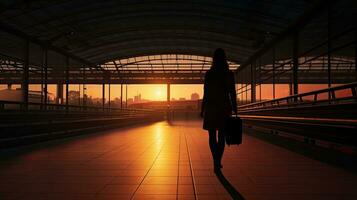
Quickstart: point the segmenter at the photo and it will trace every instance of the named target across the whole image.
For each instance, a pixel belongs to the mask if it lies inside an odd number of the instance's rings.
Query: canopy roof
[[[0,25],[18,31],[94,64],[102,64],[109,61],[139,56],[163,54],[186,54],[206,56],[211,56],[215,48],[220,47],[226,49],[228,60],[240,63],[247,59],[263,45],[277,35],[306,10],[311,7],[314,1],[302,0],[297,1],[285,0],[269,0],[259,1],[237,0],[216,1],[210,0],[174,0],[166,1],[108,0],[104,1],[92,0],[39,0],[35,1],[27,0],[10,0],[1,2]],[[9,52],[15,50],[5,48],[10,40],[1,40],[2,50]],[[12,54],[21,55],[20,51]]]

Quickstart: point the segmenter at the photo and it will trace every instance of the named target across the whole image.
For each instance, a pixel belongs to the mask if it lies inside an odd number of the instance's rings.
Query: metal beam
[[[178,71],[174,70],[165,70],[165,74],[162,70],[154,71],[149,70],[137,71],[133,71],[127,70],[119,75],[111,75],[110,84],[152,84],[156,83],[161,84],[165,84],[169,82],[172,84],[202,84],[204,77],[204,71],[198,71],[182,70]],[[88,70],[84,71],[70,69],[70,75],[69,84],[96,84],[109,83],[109,79],[103,78],[102,72],[92,73]],[[299,65],[299,83],[313,83],[327,84],[327,68],[322,69],[322,65],[317,69],[308,69],[308,66],[304,65],[300,62]],[[332,80],[332,84],[353,82],[356,78],[353,58],[352,62],[348,64],[341,64],[342,68],[338,70],[331,69],[334,77]],[[0,72],[0,84],[21,84],[23,80],[23,75],[21,71],[15,69]],[[278,69],[278,63],[275,64],[275,84],[285,84],[291,82],[292,74],[292,69]],[[48,73],[48,84],[56,84],[60,83],[65,84],[64,78],[65,74],[58,72],[52,72],[49,68]],[[265,68],[266,66],[262,68],[262,73],[261,82],[264,84],[272,84],[273,71],[271,67]],[[41,84],[40,70],[33,69],[29,80],[29,84]],[[249,72],[249,68],[248,67],[244,74],[240,73],[238,78],[236,79],[237,83],[251,83]],[[85,79],[81,76],[86,72]],[[111,74],[116,73],[116,71],[112,71]],[[331,60],[331,64],[333,65],[333,60]]]
[[[78,84],[78,95],[79,93],[78,98],[78,105],[81,106],[81,84]]]
[[[273,47],[276,46],[277,43],[286,38],[292,34],[297,30],[308,23],[311,18],[320,13],[319,11],[324,9],[327,5],[325,1],[323,0],[317,0],[311,8],[303,13],[299,18],[291,24],[283,31],[276,37],[274,38],[269,42],[264,45],[261,49],[256,52],[245,61],[241,64],[241,66],[236,70],[240,71],[252,62],[257,59]]]
[[[63,85],[64,84],[61,83],[57,84],[57,92],[56,90],[57,94],[56,100],[57,98],[56,103],[57,104],[63,104]]]
[[[29,95],[29,40],[27,40],[25,41],[24,52],[24,57],[23,72],[22,89],[22,97],[24,105],[23,109],[26,111],[28,110]]]
[[[47,49],[43,49],[43,62],[44,78],[44,109],[47,110],[48,98],[48,56]]]
[[[262,71],[261,60],[260,58],[258,63],[259,67],[258,70],[259,68],[259,101],[262,101],[262,86],[261,88],[262,84]]]
[[[66,64],[65,79],[66,89],[65,91],[66,95],[66,99],[65,103],[66,107],[66,111],[70,110],[69,109],[68,104],[69,106],[69,57],[66,57]]]
[[[111,106],[111,101],[110,103],[111,99],[111,85],[109,82],[108,87],[108,106],[109,110]]]
[[[196,79],[182,78],[172,79],[162,78],[148,77],[144,79],[139,77],[138,79],[134,78],[114,79],[111,82],[111,84],[166,84],[169,79],[171,84],[203,84],[204,82],[203,78],[194,78]],[[311,73],[311,76],[305,76],[309,74],[307,72],[303,74],[299,72],[299,84],[326,84],[327,82],[326,72],[324,73]],[[334,74],[333,84],[344,84],[353,82],[357,79],[354,68],[348,75],[344,74]],[[78,79],[71,79],[69,84],[102,84],[103,82],[99,77],[98,79],[85,81]],[[22,84],[22,75],[19,76],[10,80],[8,79],[0,79],[0,84]],[[291,77],[286,76],[280,77],[276,77],[275,84],[287,84],[291,83]],[[64,79],[59,79],[49,79],[47,84],[55,84],[62,83]],[[28,84],[40,84],[41,79],[35,79],[37,80],[30,79]],[[239,84],[250,84],[250,80],[243,80],[236,82]],[[271,84],[273,81],[264,81],[263,84]],[[290,73],[286,75],[292,75]]]
[[[85,107],[87,104],[87,89],[85,84],[86,80],[86,70],[84,66],[83,75],[83,106]]]
[[[328,72],[327,77],[328,75],[328,87],[331,87],[331,25],[332,27],[331,22],[331,4],[330,0],[327,0],[326,3],[328,4],[327,15],[327,52]],[[331,96],[329,93],[329,98],[330,100]]]
[[[299,43],[299,34],[297,29],[293,36],[293,50],[292,54],[293,60],[293,65],[292,70],[293,68],[292,80],[293,88],[293,93],[294,95],[298,94],[298,73],[299,65],[298,61]]]
[[[248,90],[246,90],[245,93],[245,101],[248,102]],[[246,89],[248,86],[248,84],[245,84]]]
[[[41,104],[40,108],[41,110],[43,109],[44,101],[44,58],[43,60],[44,56],[44,54],[43,56],[44,52],[42,48],[42,57],[41,70],[40,74],[41,78],[41,84],[40,82],[41,92]]]
[[[121,110],[123,107],[123,84],[119,84],[121,85],[120,94],[120,101],[121,105],[120,103],[121,107],[120,105]]]
[[[355,79],[357,82],[357,30],[355,34],[354,50],[354,55],[355,59],[354,64],[355,70],[354,68],[355,72]]]
[[[31,36],[26,33],[9,26],[4,24],[0,22],[0,30],[24,39],[28,40],[28,41],[39,45],[44,48],[48,50],[51,50],[62,55],[78,61],[84,64],[84,65],[96,67],[96,65],[86,60],[71,53],[66,51],[61,48],[54,46],[44,41],[40,40],[35,37]]]
[[[105,85],[103,82],[102,87],[102,106],[104,112],[105,109]]]
[[[113,61],[113,63],[116,69],[116,71],[119,71],[118,67],[115,61]]]
[[[255,77],[255,64],[250,64],[251,80],[251,101],[252,103],[256,102],[256,84],[255,80],[256,82]]]
[[[273,53],[272,60],[273,58],[272,64],[272,68],[273,74],[272,79],[273,93],[273,99],[275,99],[275,48],[273,48]]]
[[[170,108],[170,94],[171,96],[170,91],[170,83],[167,83],[167,105],[169,110]]]

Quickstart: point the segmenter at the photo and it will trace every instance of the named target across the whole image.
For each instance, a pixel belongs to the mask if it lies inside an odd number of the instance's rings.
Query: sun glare
[[[160,88],[157,88],[155,91],[155,95],[157,99],[161,99],[162,97],[163,92],[162,91]]]

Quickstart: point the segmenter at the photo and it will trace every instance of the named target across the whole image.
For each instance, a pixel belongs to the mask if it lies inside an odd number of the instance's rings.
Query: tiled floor
[[[229,190],[233,196],[239,193],[246,199],[258,200],[263,199],[322,199],[326,200],[335,199],[357,199],[357,175],[321,163],[245,135],[243,145],[226,147],[223,164],[223,171],[224,177],[217,178],[212,171],[212,163],[208,145],[207,133],[201,129],[201,122],[175,122],[170,125],[165,122],[160,122],[154,124],[110,131],[104,134],[89,135],[60,142],[43,144],[35,148],[24,148],[15,156],[14,151],[0,152],[0,199],[48,199],[52,200],[59,199],[69,200],[74,199],[204,199],[228,199],[232,198],[225,188],[231,186]],[[14,156],[6,158],[10,154]]]

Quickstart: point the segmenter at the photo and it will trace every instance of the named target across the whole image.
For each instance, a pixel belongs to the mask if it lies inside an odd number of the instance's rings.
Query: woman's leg
[[[225,145],[225,131],[223,130],[219,130],[218,133],[218,137],[217,150],[218,154],[217,158],[219,162],[220,166],[221,165],[221,161],[223,156]]]
[[[209,130],[209,144],[213,160],[216,161],[217,159],[218,154],[217,145],[216,134],[216,130]]]

